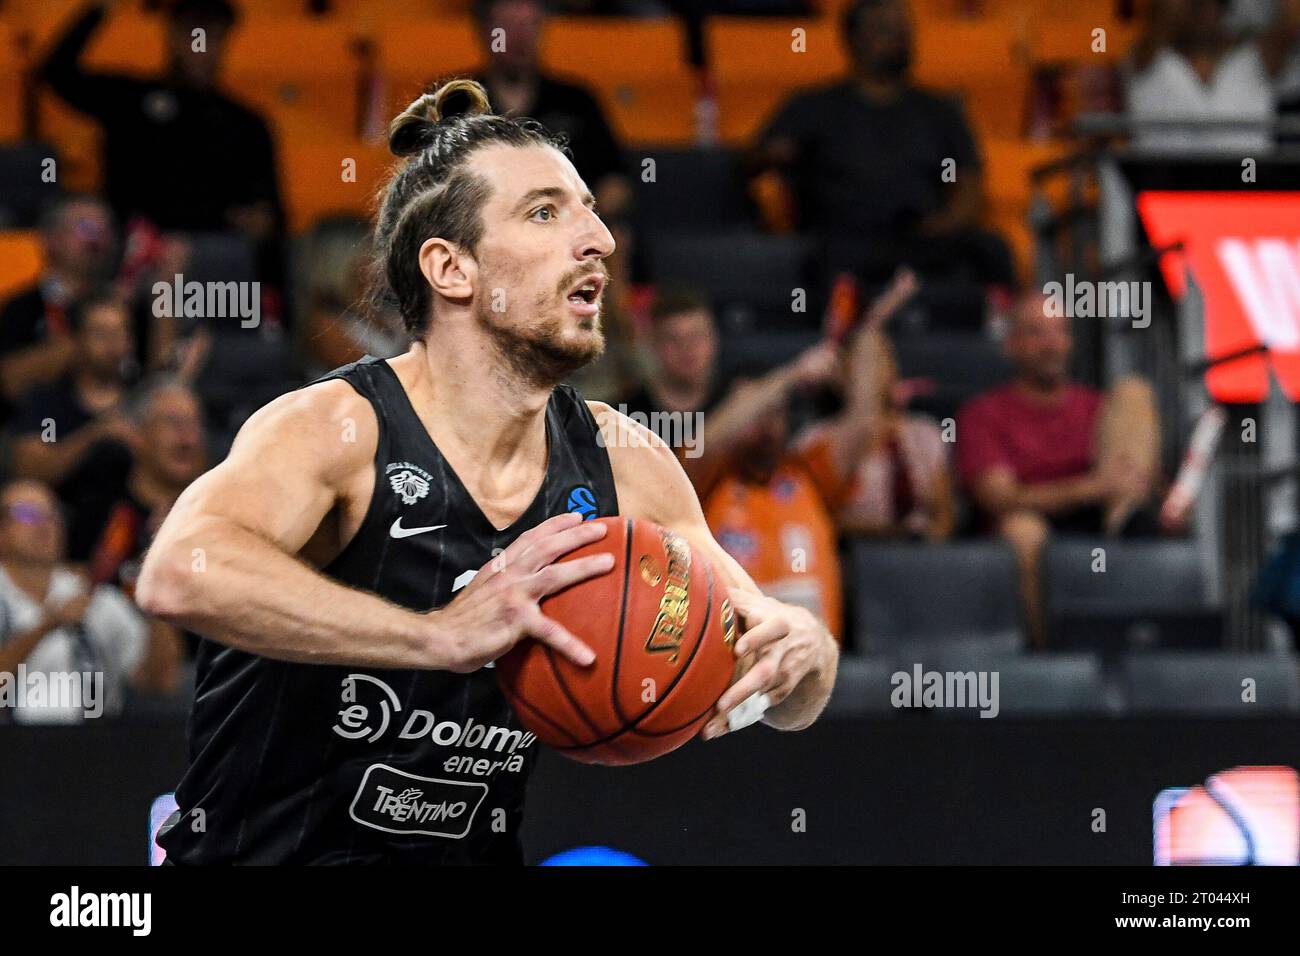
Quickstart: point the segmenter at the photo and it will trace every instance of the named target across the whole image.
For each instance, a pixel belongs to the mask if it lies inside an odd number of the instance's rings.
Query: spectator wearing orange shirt
[[[793,395],[832,383],[838,376],[841,355],[836,345],[818,344],[788,363],[756,379],[737,382],[718,400],[715,370],[718,342],[710,313],[696,304],[687,316],[659,314],[657,324],[670,323],[679,333],[667,338],[651,333],[651,343],[667,342],[658,360],[672,369],[672,390],[648,385],[633,411],[666,410],[641,407],[656,396],[679,396],[671,411],[690,413],[679,398],[694,395],[698,410],[706,414],[700,445],[682,450],[683,464],[701,499],[706,519],[721,546],[739,562],[766,593],[806,607],[822,618],[838,639],[843,640],[842,586],[834,515],[850,498],[856,467],[880,420],[868,412],[876,404],[872,391],[874,345],[862,334],[853,346],[852,364],[868,373],[851,381],[844,412],[791,440],[788,407]],[[677,327],[687,320],[707,326],[690,335]]]

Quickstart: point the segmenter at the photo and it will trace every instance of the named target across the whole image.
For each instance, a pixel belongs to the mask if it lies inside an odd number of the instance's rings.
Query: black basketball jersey
[[[428,670],[389,670],[291,663],[261,657],[203,640],[198,651],[195,699],[189,725],[190,765],[176,793],[181,817],[158,841],[174,863],[521,863],[520,828],[525,788],[539,745],[519,724],[499,688],[491,665],[468,675]],[[618,513],[608,452],[597,442],[598,426],[579,393],[564,385],[553,390],[545,415],[549,451],[545,479],[533,502],[509,529],[495,530],[432,442],[388,362],[369,358],[329,373],[321,381],[341,377],[372,403],[379,425],[373,496],[357,534],[324,572],[327,576],[420,612],[445,605],[495,553],[550,516],[575,511],[589,519]]]

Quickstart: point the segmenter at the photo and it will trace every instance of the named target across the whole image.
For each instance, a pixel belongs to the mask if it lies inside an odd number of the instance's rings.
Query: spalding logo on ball
[[[698,733],[732,679],[735,669],[736,620],[723,583],[704,556],[682,537],[649,521],[598,517],[610,527],[604,539],[571,552],[564,561],[609,551],[616,559],[612,571],[545,598],[540,609],[566,627],[595,651],[595,663],[581,668],[538,641],[523,641],[496,662],[496,674],[521,723],[543,742],[571,759],[597,764],[629,764],[647,761],[676,749]]]

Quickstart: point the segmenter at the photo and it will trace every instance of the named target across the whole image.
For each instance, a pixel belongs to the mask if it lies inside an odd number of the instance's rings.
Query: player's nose
[[[575,246],[575,255],[579,260],[596,259],[603,259],[615,252],[616,242],[610,230],[593,210],[586,210]]]

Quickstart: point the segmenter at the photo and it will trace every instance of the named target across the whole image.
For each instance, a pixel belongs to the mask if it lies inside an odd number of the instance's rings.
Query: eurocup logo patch
[[[431,477],[428,472],[408,462],[394,462],[387,465],[386,472],[390,485],[405,505],[411,505],[428,495]]]
[[[580,485],[573,488],[569,494],[566,507],[568,512],[581,515],[584,521],[597,517],[598,507],[594,492],[587,486]]]

